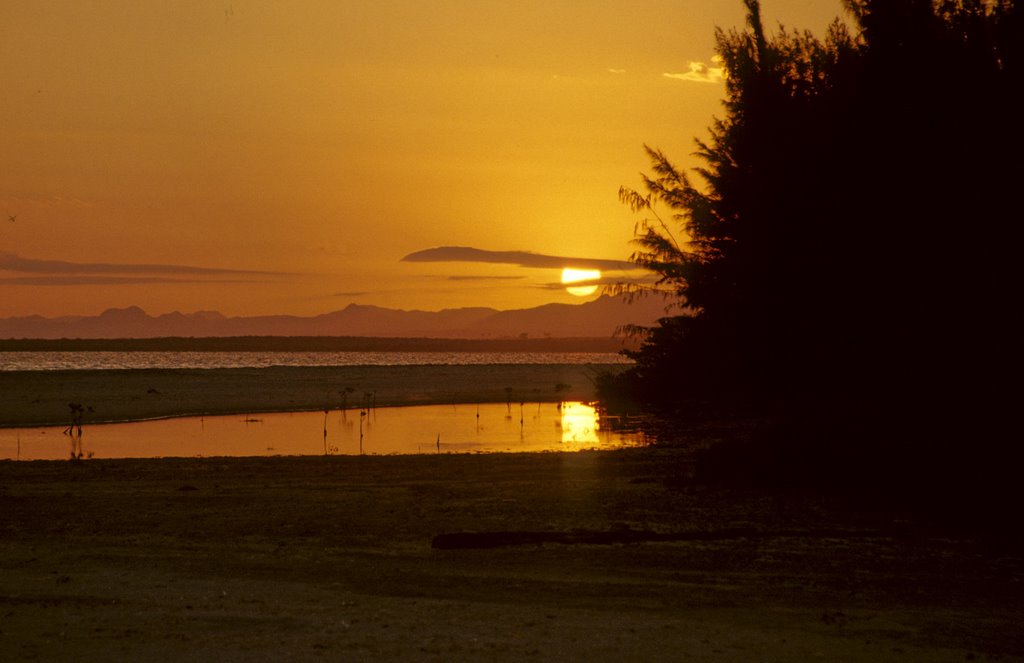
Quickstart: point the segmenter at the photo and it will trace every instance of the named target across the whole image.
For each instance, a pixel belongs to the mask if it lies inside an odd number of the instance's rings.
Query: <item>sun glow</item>
[[[600,270],[594,269],[587,269],[565,268],[562,270],[561,281],[564,284],[568,284],[566,289],[570,294],[578,296],[586,296],[594,294],[598,290],[598,285],[592,283],[581,285],[568,285],[582,282],[591,282],[599,280],[601,276]]]

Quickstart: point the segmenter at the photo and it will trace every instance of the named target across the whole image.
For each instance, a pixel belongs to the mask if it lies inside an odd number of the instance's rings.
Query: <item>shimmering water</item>
[[[0,460],[69,459],[72,454],[86,458],[132,458],[234,456],[474,453],[577,451],[592,449],[609,449],[643,445],[647,441],[641,433],[612,431],[593,406],[576,402],[554,403],[440,405],[319,412],[259,414],[180,418],[120,424],[84,425],[80,436],[64,433],[64,427],[0,429]]]
[[[626,364],[631,361],[617,353],[563,352],[340,352],[195,351],[49,351],[41,352],[14,352],[0,352],[0,371],[114,369],[150,369],[261,368],[273,366],[345,366],[368,365],[463,365],[496,364]]]

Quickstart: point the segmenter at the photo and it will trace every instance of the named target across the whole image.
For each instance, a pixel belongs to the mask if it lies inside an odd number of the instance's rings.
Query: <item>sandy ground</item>
[[[731,494],[690,485],[685,450],[647,450],[569,454],[348,457],[0,462],[0,660],[280,661],[285,660],[478,660],[913,661],[1024,660],[1024,575],[1018,548],[1007,542],[952,535],[880,514],[859,514],[814,501]],[[481,549],[439,549],[431,546],[438,534],[505,532],[505,546]],[[536,542],[514,546],[529,533],[573,535],[577,543]],[[598,532],[633,543],[587,543]]]
[[[387,660],[904,661],[1024,660],[1024,575],[1019,536],[964,534],[886,511],[862,512],[810,497],[760,495],[698,485],[693,479],[693,440],[672,447],[580,453],[409,456],[237,458],[0,462],[0,661],[194,660],[255,661]],[[501,390],[512,381],[506,375],[490,381]],[[132,394],[151,381],[131,382]]]
[[[261,369],[20,371],[16,372],[0,371],[0,426],[60,425],[69,422],[69,402],[93,409],[85,418],[86,423],[107,422],[187,415],[332,409],[359,406],[371,399],[376,406],[479,402],[549,402],[559,400],[593,400],[595,375],[600,371],[622,371],[623,365],[433,365],[409,366],[281,367]]]

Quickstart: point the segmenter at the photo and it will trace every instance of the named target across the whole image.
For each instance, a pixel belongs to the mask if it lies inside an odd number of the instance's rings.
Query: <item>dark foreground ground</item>
[[[70,462],[0,462],[0,661],[56,660],[237,661],[402,660],[931,661],[1024,660],[1024,566],[1013,537],[953,532],[890,512],[861,513],[807,497],[770,497],[694,486],[689,452],[683,448],[569,454],[129,460]]]

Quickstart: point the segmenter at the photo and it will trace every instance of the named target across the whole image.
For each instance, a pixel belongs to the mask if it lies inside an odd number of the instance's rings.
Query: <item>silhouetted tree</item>
[[[704,186],[697,186],[659,151],[647,148],[655,176],[644,178],[645,194],[622,188],[619,197],[637,211],[651,212],[655,217],[640,224],[633,261],[659,274],[656,288],[676,297],[687,307],[683,315],[665,319],[635,356],[639,364],[633,375],[646,396],[671,396],[688,391],[708,392],[793,389],[811,377],[802,374],[819,366],[809,358],[825,350],[822,328],[832,324],[825,300],[841,294],[827,290],[847,287],[845,274],[825,285],[822,273],[835,265],[835,254],[848,252],[841,219],[829,218],[838,210],[837,188],[847,185],[847,174],[835,171],[843,162],[845,127],[835,123],[860,54],[858,45],[841,22],[833,23],[823,43],[809,33],[781,32],[771,39],[763,33],[757,2],[748,1],[748,30],[717,33],[718,50],[727,71],[726,116],[711,125],[709,142],[698,141],[698,155],[707,165],[697,170]],[[672,210],[669,222],[656,215],[659,205]],[[679,238],[673,234],[670,224],[682,225]]]
[[[847,429],[850,435],[929,438],[982,431],[990,440],[1002,430],[977,423],[997,420],[1013,397],[1002,386],[1019,365],[1015,298],[1020,282],[1015,231],[1021,217],[1017,200],[1024,108],[1020,102],[1024,14],[1014,0],[847,0],[855,31],[834,21],[824,38],[784,29],[766,35],[757,0],[746,0],[747,29],[717,32],[717,49],[727,73],[724,117],[712,122],[709,141],[697,141],[698,185],[659,151],[647,147],[653,170],[641,191],[620,189],[620,199],[648,218],[638,226],[634,262],[658,274],[657,289],[682,306],[681,314],[661,320],[633,356],[638,364],[617,383],[604,383],[605,393],[624,387],[644,400],[671,406],[688,397],[739,397],[786,412],[819,413],[815,425]]]

